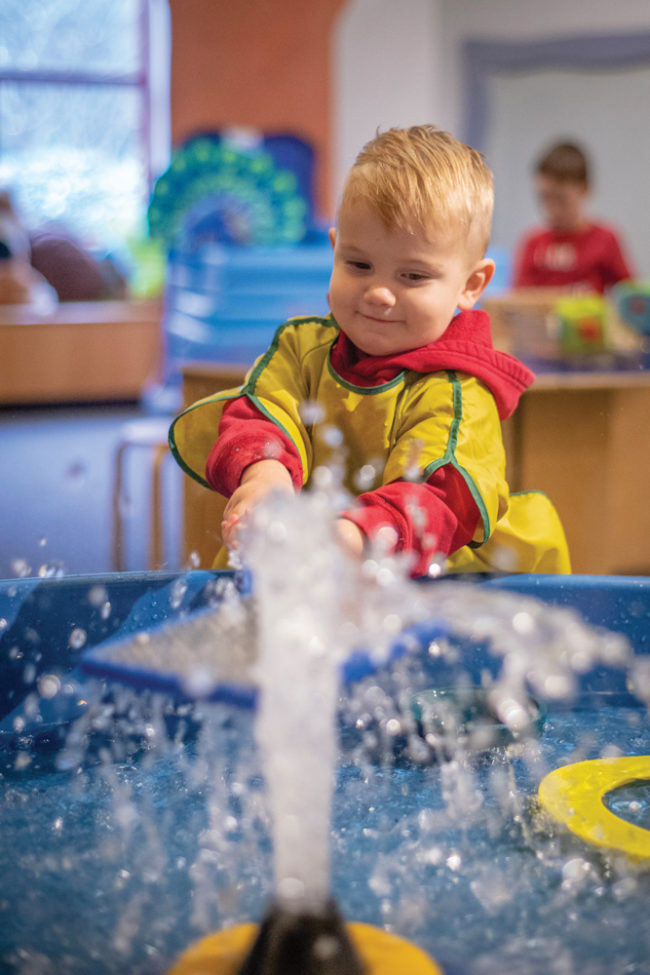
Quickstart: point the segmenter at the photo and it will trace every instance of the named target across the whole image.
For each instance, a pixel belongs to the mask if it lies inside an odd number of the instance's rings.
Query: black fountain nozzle
[[[317,910],[287,908],[276,902],[272,903],[263,920],[253,946],[237,975],[363,975],[364,968],[350,939],[342,917],[334,900],[330,898],[323,907]]]

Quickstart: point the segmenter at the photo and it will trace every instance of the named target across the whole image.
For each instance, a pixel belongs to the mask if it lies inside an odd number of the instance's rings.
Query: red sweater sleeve
[[[437,470],[425,484],[397,481],[357,497],[359,507],[343,512],[342,516],[354,522],[368,537],[373,538],[381,528],[390,527],[396,534],[395,552],[409,551],[415,554],[416,562],[412,570],[413,575],[425,575],[434,555],[439,553],[449,555],[473,539],[480,515],[478,508],[461,474],[452,465],[445,465]]]
[[[208,457],[205,472],[207,482],[214,490],[229,498],[239,485],[244,469],[251,464],[264,459],[277,459],[286,467],[291,475],[294,486],[298,491],[302,486],[302,464],[297,450],[288,437],[270,420],[266,417],[244,396],[229,401],[225,406],[219,426],[218,437]]]

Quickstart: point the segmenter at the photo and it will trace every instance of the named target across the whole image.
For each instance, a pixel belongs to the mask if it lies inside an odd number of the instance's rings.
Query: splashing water
[[[35,971],[40,935],[43,972],[56,971],[56,958],[67,951],[70,972],[105,971],[162,972],[175,952],[209,929],[260,916],[273,870],[275,893],[285,906],[320,906],[333,886],[347,917],[386,925],[420,944],[458,972],[485,975],[503,971],[564,974],[578,969],[601,975],[630,971],[650,952],[645,926],[650,878],[600,860],[587,849],[537,829],[527,807],[541,778],[552,768],[581,758],[650,750],[646,710],[603,706],[584,716],[569,710],[583,675],[598,664],[625,670],[640,701],[650,703],[650,670],[621,637],[585,627],[576,613],[505,591],[446,579],[422,586],[407,578],[407,566],[376,552],[360,564],[346,560],[333,540],[333,504],[323,493],[275,498],[257,513],[244,543],[245,560],[254,574],[254,599],[217,598],[218,612],[176,623],[164,634],[142,633],[119,650],[136,667],[176,670],[188,695],[200,702],[186,710],[164,698],[130,691],[108,702],[100,693],[72,730],[46,790],[28,776],[29,752],[19,751],[0,816],[5,845],[0,864],[17,886],[0,897],[0,950],[21,903],[35,905],[29,916],[49,918],[27,942],[26,920],[20,921],[20,973]],[[253,745],[249,713],[203,700],[218,680],[252,680],[261,689]],[[371,648],[378,671],[341,686],[341,666],[359,646]],[[529,704],[533,693],[550,706],[543,734],[536,736]],[[34,694],[48,701],[60,676],[47,670],[33,677]],[[645,792],[612,798],[640,820]],[[86,597],[97,612],[110,605],[111,592],[95,586]],[[90,767],[87,743],[98,738],[100,764]],[[172,610],[185,598],[182,580],[168,595]],[[75,922],[63,915],[67,891],[75,898]],[[403,656],[381,667],[397,637]],[[65,638],[77,645],[85,637],[70,626]],[[182,735],[183,722],[198,730],[196,740]],[[433,632],[431,620],[443,620],[448,633]],[[477,690],[488,714],[475,715]],[[510,733],[506,743],[496,736],[496,728]]]
[[[273,820],[275,894],[282,906],[319,910],[325,905],[330,891],[329,847],[331,802],[336,758],[335,721],[338,697],[339,668],[349,648],[339,621],[349,571],[335,538],[328,503],[323,493],[315,492],[298,501],[281,495],[256,511],[245,546],[245,561],[253,573],[257,617],[258,655],[254,671],[261,689],[255,728],[263,762]],[[312,546],[309,559],[305,559],[302,540],[308,537]]]

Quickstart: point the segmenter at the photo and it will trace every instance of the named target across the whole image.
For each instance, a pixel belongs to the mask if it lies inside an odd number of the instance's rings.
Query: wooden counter
[[[650,574],[650,372],[583,373],[542,374],[524,395],[514,416],[503,425],[508,459],[508,476],[512,491],[537,488],[550,495],[564,522],[575,572],[601,574]]]
[[[559,372],[541,374],[522,398],[514,417],[504,423],[504,438],[508,455],[508,477],[512,490],[538,489],[547,493],[556,504],[567,532],[574,572],[596,574],[650,574],[650,372]],[[216,495],[186,477],[184,516],[186,554],[197,552],[202,566],[209,566],[215,553],[222,507]],[[184,402],[188,404],[217,390],[235,386],[242,382],[247,366],[188,364],[183,373]]]
[[[99,400],[138,399],[146,383],[159,380],[161,364],[161,330],[162,306],[160,301],[132,301],[71,302],[59,304],[51,315],[38,315],[30,305],[0,305],[0,404],[48,403]]]

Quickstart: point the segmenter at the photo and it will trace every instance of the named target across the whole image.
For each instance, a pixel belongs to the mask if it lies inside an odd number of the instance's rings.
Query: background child
[[[336,230],[330,232],[334,255],[327,317],[293,318],[279,328],[269,350],[257,360],[242,389],[218,393],[190,407],[172,425],[169,443],[186,472],[228,498],[222,525],[224,542],[234,548],[243,518],[272,490],[294,491],[310,485],[315,471],[333,461],[344,464],[344,483],[351,501],[336,523],[341,541],[351,553],[361,555],[366,541],[380,535],[392,551],[411,553],[413,575],[425,574],[437,553],[447,555],[451,569],[503,568],[512,571],[569,571],[568,552],[559,519],[549,500],[539,493],[509,496],[500,421],[514,411],[520,395],[535,377],[521,362],[493,348],[487,314],[472,310],[492,276],[494,263],[486,258],[493,203],[492,176],[480,153],[430,125],[381,133],[360,152],[344,187]]]
[[[589,220],[586,213],[590,184],[588,162],[582,150],[570,143],[558,143],[549,149],[539,160],[536,167],[536,188],[540,206],[548,227],[543,230],[535,230],[524,237],[518,246],[513,283],[514,287],[570,287],[574,290],[602,293],[619,281],[633,276],[613,228]]]

